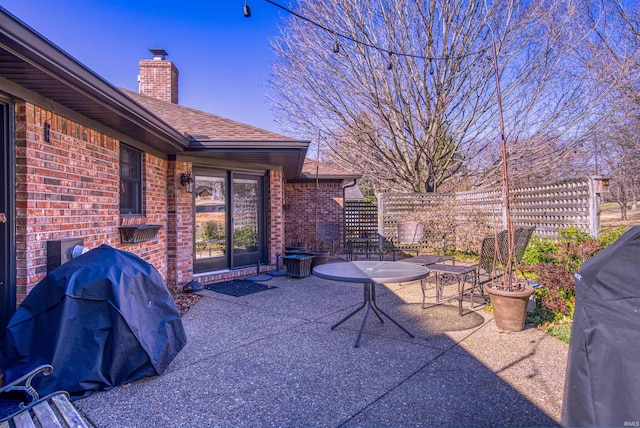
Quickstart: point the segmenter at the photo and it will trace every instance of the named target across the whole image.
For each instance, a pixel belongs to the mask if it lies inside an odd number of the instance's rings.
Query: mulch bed
[[[198,302],[201,297],[195,293],[193,294],[182,293],[177,291],[172,290],[172,294],[177,307],[179,311],[181,316],[187,313],[190,308]]]

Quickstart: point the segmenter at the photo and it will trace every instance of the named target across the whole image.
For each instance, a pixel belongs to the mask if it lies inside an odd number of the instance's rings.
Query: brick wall
[[[119,141],[30,103],[16,101],[16,207],[17,297],[21,302],[26,295],[46,274],[46,244],[48,240],[76,237],[83,237],[85,245],[92,247],[106,244],[133,252],[154,265],[166,279],[167,271],[167,196],[167,161],[144,154],[145,192],[146,217],[124,220],[130,224],[146,223],[162,225],[156,241],[131,245],[121,244],[118,227],[121,223],[119,212]],[[50,142],[44,142],[44,122],[51,123]]]
[[[163,60],[141,60],[139,63],[140,70],[139,81],[139,93],[176,104],[178,104],[178,71],[171,61]]]
[[[169,235],[167,253],[168,266],[167,281],[170,286],[183,286],[193,278],[193,205],[192,194],[187,192],[180,182],[181,175],[193,169],[191,163],[171,160],[167,171],[168,183],[167,187],[168,209],[168,229]]]
[[[285,245],[303,244],[309,249],[315,249],[316,243],[316,228],[318,228],[318,240],[324,240],[322,230],[328,225],[337,226],[339,236],[334,237],[338,243],[342,241],[343,195],[342,193],[342,181],[332,181],[324,182],[320,181],[316,190],[316,182],[285,183]]]
[[[167,175],[168,161],[143,152],[143,193],[144,197],[143,206],[144,216],[129,217],[119,217],[119,192],[116,196],[116,215],[120,225],[131,225],[154,224],[162,225],[158,233],[155,241],[143,242],[137,244],[121,243],[119,232],[115,242],[109,244],[116,248],[134,253],[153,265],[168,283],[167,272],[168,267],[167,260],[167,245],[169,233],[167,222],[168,203],[167,198]],[[119,143],[118,145],[116,177],[117,184],[119,182]]]
[[[191,163],[158,158],[147,153],[143,153],[144,199],[144,216],[119,216],[119,141],[33,104],[16,101],[16,209],[17,299],[20,303],[28,293],[46,274],[48,240],[82,237],[85,245],[91,248],[104,244],[136,254],[154,266],[161,274],[169,287],[179,287],[193,279],[193,215],[192,194],[188,194],[180,183],[180,175],[192,169]],[[270,266],[263,266],[263,271],[274,268],[276,253],[283,253],[285,219],[283,211],[284,187],[282,171],[270,171],[268,184],[267,232]],[[162,226],[154,241],[131,244],[121,244],[118,225],[158,224]],[[205,284],[255,273],[255,268],[247,268],[197,277]],[[44,142],[44,122],[51,123],[50,142]],[[324,190],[334,196],[341,193],[338,187]]]
[[[270,264],[275,265],[277,253],[284,254],[284,230],[285,220],[283,207],[284,203],[284,184],[282,171],[270,171],[268,182],[268,205],[267,228],[267,236],[270,240],[269,245]]]

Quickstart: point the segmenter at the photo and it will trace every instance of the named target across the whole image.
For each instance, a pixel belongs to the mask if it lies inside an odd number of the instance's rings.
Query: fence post
[[[591,176],[589,179],[589,200],[588,204],[589,208],[589,231],[591,236],[595,238],[599,236],[600,231],[601,193],[602,193],[608,190],[608,178],[600,176]]]
[[[379,237],[385,237],[386,233],[384,229],[384,215],[385,211],[384,202],[384,198],[385,194],[381,192],[376,192],[375,196],[376,196],[377,203],[378,209],[377,213],[378,221],[378,233]],[[383,247],[381,244],[381,250]]]

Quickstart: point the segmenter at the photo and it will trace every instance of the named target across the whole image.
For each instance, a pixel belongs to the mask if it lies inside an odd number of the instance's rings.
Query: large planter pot
[[[305,278],[311,274],[311,264],[314,258],[314,256],[306,254],[297,254],[295,255],[284,256],[283,260],[286,271],[286,275],[292,277],[301,278]]]
[[[523,330],[525,324],[527,312],[527,306],[531,295],[533,294],[534,290],[531,286],[525,284],[525,289],[521,291],[512,291],[498,290],[491,287],[486,287],[486,291],[489,293],[492,305],[494,315],[494,319],[499,330],[505,332],[517,332]]]
[[[309,252],[308,254],[312,255],[314,257],[311,264],[311,268],[315,267],[315,266],[327,263],[329,259],[331,254],[327,252]]]

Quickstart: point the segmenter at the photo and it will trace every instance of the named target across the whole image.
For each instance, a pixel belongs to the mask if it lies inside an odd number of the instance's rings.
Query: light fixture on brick
[[[182,173],[180,181],[182,186],[184,186],[187,193],[192,193],[193,191],[193,185],[195,181],[192,177],[190,171],[186,173]]]
[[[44,127],[44,141],[46,142],[50,142],[50,133],[51,125],[47,122],[45,122]]]

